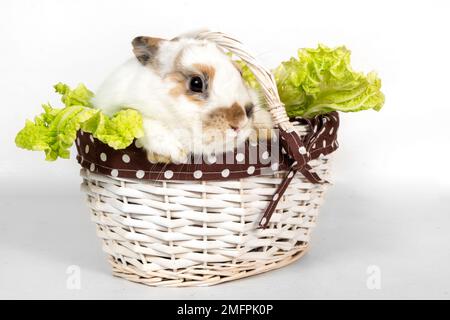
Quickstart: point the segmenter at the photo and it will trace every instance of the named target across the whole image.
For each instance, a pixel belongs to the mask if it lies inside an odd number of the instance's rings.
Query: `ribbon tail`
[[[316,184],[321,183],[326,183],[326,181],[322,180],[318,174],[314,172],[311,171],[312,169],[310,165],[306,164],[303,168],[300,169],[300,171],[304,176],[306,178],[311,182]]]
[[[297,171],[296,169],[292,168],[291,168],[288,173],[283,179],[281,183],[278,187],[276,191],[264,213],[259,223],[258,229],[265,229],[268,225],[273,214],[277,206],[279,201],[282,197],[287,188],[295,175]]]

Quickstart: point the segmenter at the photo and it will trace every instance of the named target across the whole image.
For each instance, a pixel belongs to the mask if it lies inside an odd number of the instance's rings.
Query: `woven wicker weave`
[[[264,229],[257,229],[257,222],[285,172],[241,179],[237,181],[180,182],[148,181],[116,178],[92,173],[82,168],[81,173],[84,179],[83,189],[88,195],[88,203],[92,213],[92,219],[97,225],[97,232],[102,241],[104,251],[109,254],[114,274],[129,280],[157,286],[184,286],[216,284],[268,271],[289,264],[302,256],[308,248],[311,229],[315,224],[326,184],[312,184],[301,175],[296,175],[280,201],[268,227]],[[328,176],[328,156],[313,161],[309,164],[323,177]]]
[[[96,223],[98,236],[102,239],[103,249],[110,257],[114,275],[133,281],[155,286],[187,286],[216,284],[264,272],[284,266],[300,258],[308,248],[311,229],[315,224],[318,212],[327,184],[312,183],[301,174],[295,175],[280,200],[266,229],[258,228],[258,222],[287,171],[272,172],[236,180],[210,181],[177,181],[134,179],[109,176],[83,168],[80,173],[83,178],[82,190],[88,195],[88,204],[91,210],[92,220]],[[267,72],[262,76],[257,77],[266,87],[265,92],[276,124],[281,128],[292,130],[294,125],[288,121],[279,99],[271,74],[258,67],[249,55],[234,48],[226,47],[222,34],[208,33],[198,37],[216,41],[224,47],[240,56],[258,72]],[[323,179],[327,179],[330,154],[308,162],[314,172]],[[295,128],[301,137],[308,133],[309,127],[298,124]]]

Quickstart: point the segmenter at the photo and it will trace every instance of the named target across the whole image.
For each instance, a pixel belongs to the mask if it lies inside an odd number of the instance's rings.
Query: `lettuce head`
[[[297,57],[293,57],[289,60],[282,63],[273,71],[281,101],[283,102],[290,117],[300,116],[306,118],[328,113],[332,111],[353,112],[371,109],[378,111],[382,108],[385,99],[381,90],[381,82],[376,73],[371,72],[366,75],[353,70],[350,63],[350,51],[343,46],[335,48],[329,48],[320,44],[316,49],[299,49]],[[243,77],[252,88],[259,89],[253,74],[249,73],[248,68],[244,68]]]
[[[44,151],[48,161],[53,161],[59,158],[70,158],[69,150],[76,138],[77,131],[81,129],[92,134],[96,138],[116,149],[123,149],[130,145],[134,139],[143,136],[142,116],[134,109],[123,109],[111,118],[103,114],[100,109],[93,109],[90,101],[94,94],[81,83],[73,90],[65,84],[59,83],[54,86],[57,93],[61,94],[61,99],[66,107],[60,108],[54,108],[48,104],[43,105],[44,112],[35,117],[34,121],[27,120],[24,127],[16,136],[15,142],[18,147],[36,151]]]

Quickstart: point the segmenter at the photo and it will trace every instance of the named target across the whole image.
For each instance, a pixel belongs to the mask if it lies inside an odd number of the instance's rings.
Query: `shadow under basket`
[[[147,160],[146,153],[137,141],[124,150],[114,150],[87,133],[78,132],[76,143],[83,181],[82,189],[87,195],[87,201],[105,252],[109,255],[114,275],[133,281],[153,286],[197,286],[211,285],[246,277],[282,267],[302,257],[308,249],[311,230],[315,225],[318,213],[327,185],[330,157],[337,148],[338,113],[334,112],[311,119],[289,119],[278,95],[273,75],[242,48],[241,43],[221,33],[204,32],[196,38],[214,42],[222,49],[236,55],[246,63],[259,82],[275,127],[272,139],[252,143],[248,142],[239,148],[218,158],[192,159],[189,164],[152,164]]]

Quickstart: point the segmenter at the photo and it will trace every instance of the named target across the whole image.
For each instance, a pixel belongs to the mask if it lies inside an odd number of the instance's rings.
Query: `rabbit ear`
[[[144,65],[151,64],[156,56],[159,47],[162,41],[168,41],[160,38],[140,36],[133,39],[132,44],[134,53],[137,59]]]

